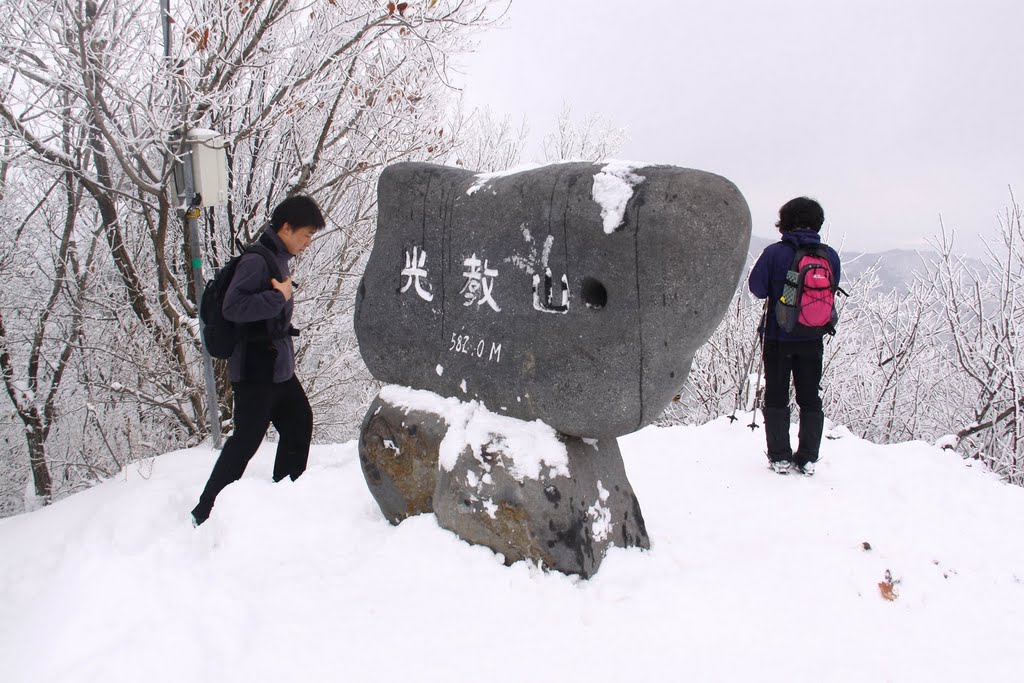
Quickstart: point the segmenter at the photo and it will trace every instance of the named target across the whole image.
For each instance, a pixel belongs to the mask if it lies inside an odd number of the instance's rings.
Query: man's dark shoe
[[[197,527],[204,523],[209,518],[210,510],[205,508],[198,504],[191,513],[191,518],[193,527]]]

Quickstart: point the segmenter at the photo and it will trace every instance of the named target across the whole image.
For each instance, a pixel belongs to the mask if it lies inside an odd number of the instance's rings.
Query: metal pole
[[[188,151],[183,162],[183,171],[185,188],[186,208],[185,218],[187,222],[191,247],[190,257],[192,269],[195,300],[197,304],[201,301],[205,286],[203,274],[198,219],[201,214],[200,199],[195,193],[191,151]],[[214,448],[221,448],[221,436],[219,406],[216,390],[212,359],[204,345],[202,350],[209,417]],[[200,334],[202,334],[203,323],[200,317]]]
[[[202,270],[201,246],[198,223],[201,211],[195,189],[191,151],[189,150],[181,161],[184,181],[185,213],[191,247],[190,259],[192,268],[194,293],[197,307],[201,301],[205,286]],[[209,419],[214,448],[221,449],[222,439],[218,401],[212,359],[205,347],[201,345],[202,350]],[[170,66],[172,36],[171,29],[170,0],[160,0],[164,49],[164,56]],[[201,337],[203,325],[200,317],[199,324]]]
[[[171,48],[171,35],[170,0],[160,0],[160,4],[162,16],[163,39],[164,45],[164,57],[169,60]]]
[[[753,431],[758,427],[756,420],[756,414],[758,402],[758,395],[760,391],[761,379],[764,369],[764,358],[763,358],[768,322],[768,315],[771,299],[769,294],[765,301],[761,319],[758,327],[760,332],[759,357],[757,379],[755,387],[754,402],[752,408],[752,422],[747,426]]]

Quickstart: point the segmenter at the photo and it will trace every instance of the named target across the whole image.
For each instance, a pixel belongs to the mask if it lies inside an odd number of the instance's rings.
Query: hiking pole
[[[753,431],[759,427],[756,422],[756,415],[758,404],[758,398],[760,390],[761,378],[764,365],[764,361],[763,357],[764,353],[765,336],[767,323],[767,314],[770,298],[766,298],[765,301],[760,322],[758,326],[758,336],[760,341],[759,350],[757,378],[755,388],[754,399],[752,409],[752,420],[748,427]]]

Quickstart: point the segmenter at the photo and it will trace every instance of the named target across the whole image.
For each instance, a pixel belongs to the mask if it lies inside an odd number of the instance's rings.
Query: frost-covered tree
[[[480,172],[493,172],[506,170],[520,165],[529,130],[524,119],[517,127],[508,115],[500,119],[488,108],[466,113],[461,104],[454,122],[456,145],[447,163],[453,165]]]
[[[1021,294],[1024,283],[1024,225],[1022,208],[1014,201],[1000,218],[998,239],[987,243],[983,274],[976,273],[953,253],[953,241],[944,232],[935,244],[942,258],[929,272],[929,279],[934,282],[945,333],[945,348],[956,377],[956,396],[962,403],[955,422],[948,427],[965,455],[978,459],[1011,482],[1024,485],[1024,351],[1021,345],[1024,333],[1024,299]]]
[[[48,503],[54,489],[45,446],[58,418],[58,404],[65,394],[61,382],[69,370],[83,330],[84,299],[98,236],[78,227],[83,209],[81,187],[68,172],[54,179],[40,169],[4,163],[0,170],[0,275],[6,284],[0,291],[0,376],[23,433],[32,488],[30,501]],[[70,154],[75,142],[71,129],[65,129],[61,147]]]
[[[542,156],[545,163],[564,161],[597,161],[612,157],[629,138],[625,129],[615,126],[603,115],[596,113],[589,114],[579,121],[574,120],[571,106],[566,103],[560,113],[555,129],[544,137],[542,144]]]
[[[385,164],[404,159],[445,160],[455,142],[447,125],[449,56],[467,49],[473,34],[504,8],[481,0],[426,0],[418,4],[354,0],[188,0],[171,4],[170,42],[163,41],[163,11],[155,0],[24,0],[5,4],[0,30],[0,128],[3,140],[4,273],[26,284],[0,298],[3,374],[8,397],[26,428],[35,493],[45,501],[53,494],[52,453],[65,452],[72,471],[108,474],[120,466],[116,452],[137,458],[203,440],[209,432],[187,237],[171,181],[188,130],[213,128],[227,140],[231,189],[226,207],[203,215],[200,249],[206,256],[206,276],[258,235],[270,207],[289,194],[309,193],[319,200],[331,224],[296,268],[304,338],[299,359],[324,438],[346,433],[367,385],[350,330],[352,295],[374,230],[376,175]],[[231,402],[223,367],[218,369],[221,419],[228,420]],[[62,442],[50,428],[64,417]]]

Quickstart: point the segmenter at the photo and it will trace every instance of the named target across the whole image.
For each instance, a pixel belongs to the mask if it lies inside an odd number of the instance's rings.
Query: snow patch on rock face
[[[529,422],[493,413],[476,401],[463,402],[453,398],[444,398],[432,392],[390,385],[380,391],[380,398],[403,409],[429,412],[439,416],[448,424],[448,430],[439,447],[439,466],[448,472],[453,469],[460,455],[467,446],[479,460],[484,450],[502,455],[510,474],[520,482],[527,478],[539,479],[545,467],[547,476],[570,476],[567,450],[554,429],[540,420]]]
[[[523,235],[524,241],[528,247],[527,253],[523,254],[515,253],[505,258],[505,262],[510,263],[517,268],[530,275],[535,273],[534,265],[538,260],[536,242],[526,224],[522,223],[520,227]]]
[[[592,521],[592,533],[595,540],[599,542],[606,540],[609,536],[612,530],[612,526],[611,512],[606,503],[610,495],[609,491],[604,488],[600,480],[597,482],[598,494],[598,499],[588,510],[588,515]]]
[[[609,161],[594,177],[592,196],[593,200],[600,205],[604,231],[607,235],[614,233],[622,224],[627,203],[632,196],[634,187],[644,181],[645,177],[632,173],[637,169],[651,165],[646,163],[622,161]]]

